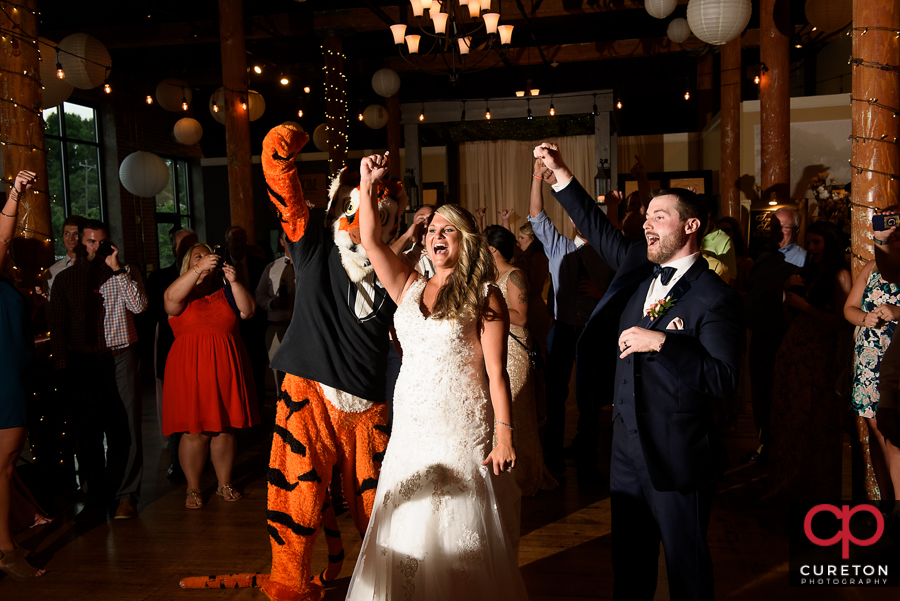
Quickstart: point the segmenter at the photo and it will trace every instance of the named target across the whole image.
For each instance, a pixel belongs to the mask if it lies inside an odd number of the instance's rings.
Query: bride
[[[381,238],[375,196],[389,164],[388,154],[363,158],[361,169],[359,220],[362,242],[379,279],[398,306],[394,319],[404,358],[395,391],[393,432],[384,458],[371,517],[347,597],[352,600],[428,599],[528,599],[518,565],[519,489],[508,472],[515,466],[509,380],[506,370],[508,311],[498,288],[488,284],[496,278],[492,257],[472,215],[456,205],[444,205],[435,212],[426,234],[426,249],[437,270],[429,281],[400,261]],[[497,428],[497,446],[491,449],[493,428]]]

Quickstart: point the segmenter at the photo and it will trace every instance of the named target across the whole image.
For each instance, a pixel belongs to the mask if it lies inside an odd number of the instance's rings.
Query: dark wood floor
[[[241,439],[235,481],[246,497],[238,503],[226,503],[214,494],[215,476],[209,471],[204,478],[206,506],[197,512],[184,509],[185,484],[166,479],[167,453],[158,429],[153,392],[147,388],[144,416],[145,446],[145,476],[138,520],[111,521],[90,527],[77,525],[70,519],[80,506],[69,508],[48,526],[26,531],[17,538],[35,565],[47,567],[47,575],[26,583],[0,577],[0,601],[67,600],[164,601],[175,599],[216,600],[265,599],[259,590],[181,590],[177,584],[182,577],[242,572],[266,572],[271,562],[265,518],[266,490],[265,477],[268,454],[267,428],[261,427]],[[716,598],[746,601],[861,599],[874,599],[877,593],[870,589],[790,589],[787,584],[786,508],[758,506],[756,500],[765,493],[765,475],[758,467],[740,464],[737,457],[756,447],[750,412],[741,416],[736,431],[726,436],[733,467],[724,477],[716,494],[709,534],[716,574]],[[532,600],[559,600],[612,599],[612,582],[608,483],[604,474],[594,489],[578,487],[572,465],[561,487],[523,500],[520,564]],[[360,546],[347,513],[339,518],[347,555],[342,575],[325,599],[343,600]],[[661,556],[656,600],[668,599],[664,562]],[[314,571],[323,569],[327,552],[320,538],[314,558]],[[849,492],[849,446],[845,445],[845,491]],[[600,465],[608,465],[608,439]],[[569,413],[570,431],[574,431],[574,406]]]

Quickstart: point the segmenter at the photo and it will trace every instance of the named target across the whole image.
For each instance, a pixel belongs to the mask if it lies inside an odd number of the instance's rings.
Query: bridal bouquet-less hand
[[[663,316],[675,303],[677,299],[668,298],[658,300],[651,304],[649,308],[645,310],[645,314],[650,317],[651,322],[658,318]]]

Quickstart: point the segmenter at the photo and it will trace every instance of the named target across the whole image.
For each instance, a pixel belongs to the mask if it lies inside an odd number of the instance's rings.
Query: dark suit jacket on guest
[[[577,181],[573,180],[565,188],[554,194],[582,234],[617,273],[606,293],[593,312],[577,345],[576,386],[580,394],[595,395],[598,384],[594,375],[604,362],[616,361],[614,421],[620,415],[627,430],[638,432],[651,482],[656,490],[689,492],[713,481],[726,467],[727,459],[715,429],[712,413],[713,399],[730,396],[737,388],[743,336],[741,301],[738,294],[709,269],[701,256],[676,283],[669,296],[675,303],[666,313],[651,322],[643,313],[643,306],[652,278],[653,264],[648,260],[646,242],[631,242],[610,224],[604,213]],[[634,326],[663,331],[668,335],[660,353],[636,353],[620,360],[617,342],[620,332]],[[676,331],[665,328],[677,317],[683,321],[684,330]],[[618,324],[613,338],[610,323]]]

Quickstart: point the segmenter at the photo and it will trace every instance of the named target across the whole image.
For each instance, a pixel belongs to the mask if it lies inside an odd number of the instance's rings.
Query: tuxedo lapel
[[[708,263],[701,255],[688,270],[686,274],[678,280],[669,292],[666,298],[673,302],[673,308],[677,306],[680,301],[682,301],[692,286],[692,282],[698,278],[705,270],[709,269]],[[656,329],[663,320],[663,316],[650,321],[648,325],[644,326],[648,329]]]

